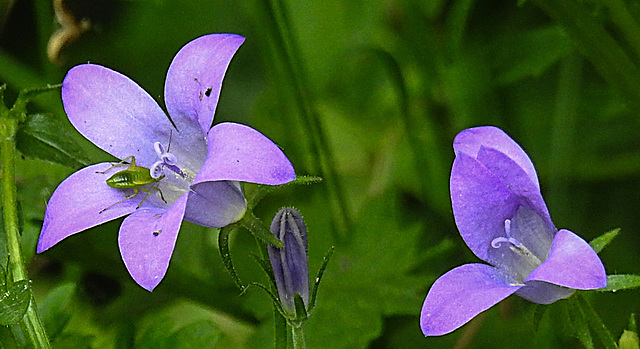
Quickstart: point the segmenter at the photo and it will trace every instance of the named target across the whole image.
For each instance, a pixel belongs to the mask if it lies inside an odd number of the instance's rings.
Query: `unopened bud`
[[[306,227],[302,218],[298,212],[291,208],[282,208],[275,216],[271,225],[270,230],[277,238],[283,242],[285,248],[279,248],[269,244],[268,247],[269,258],[273,271],[277,289],[280,300],[285,311],[291,314],[296,314],[295,308],[294,295],[299,294],[303,301],[306,307],[308,307],[309,297],[309,279],[307,249],[307,234]]]

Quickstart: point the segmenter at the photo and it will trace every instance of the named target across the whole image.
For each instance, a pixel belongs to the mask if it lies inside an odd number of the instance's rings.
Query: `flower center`
[[[178,161],[175,155],[164,149],[164,146],[159,142],[154,142],[154,149],[159,158],[150,168],[150,174],[152,178],[157,179],[164,175],[167,176],[171,173],[180,177],[184,180],[190,183],[195,177],[195,175],[186,170],[184,171],[176,165]]]
[[[505,231],[505,236],[501,236],[494,238],[491,242],[491,247],[495,249],[499,249],[503,247],[503,243],[515,254],[510,267],[524,277],[527,275],[542,263],[541,259],[536,256],[533,252],[517,239],[511,236],[511,219],[506,219],[504,223]]]

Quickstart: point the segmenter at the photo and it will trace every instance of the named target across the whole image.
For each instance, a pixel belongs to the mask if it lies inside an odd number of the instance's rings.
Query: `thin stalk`
[[[292,330],[292,336],[293,348],[296,349],[306,349],[306,343],[303,329],[302,324],[300,324],[295,326],[291,326]]]
[[[590,303],[585,297],[584,294],[578,294],[576,303],[584,314],[587,321],[589,325],[595,333],[600,340],[603,345],[606,349],[617,349],[618,346],[614,338],[611,333],[607,328],[593,308]]]
[[[305,83],[308,79],[304,71],[296,41],[291,31],[291,24],[287,16],[284,4],[281,0],[266,0],[268,14],[276,25],[276,36],[275,40],[278,50],[279,58],[293,85],[293,97],[300,111],[301,121],[310,142],[310,149],[320,166],[321,176],[325,182],[335,225],[340,237],[345,237],[350,230],[351,223],[348,214],[348,207],[344,193],[339,184],[335,170],[334,159],[318,114],[315,108],[311,91]]]
[[[18,225],[17,198],[15,180],[15,160],[16,156],[15,137],[18,127],[16,119],[8,117],[8,113],[0,118],[0,156],[2,185],[1,194],[4,224],[4,229],[6,236],[9,259],[8,269],[14,282],[21,280],[28,280],[28,275],[22,255],[20,236]],[[32,294],[30,303],[25,316],[21,321],[21,327],[26,330],[28,336],[36,348],[50,348],[50,344],[42,323],[37,312],[35,301]]]

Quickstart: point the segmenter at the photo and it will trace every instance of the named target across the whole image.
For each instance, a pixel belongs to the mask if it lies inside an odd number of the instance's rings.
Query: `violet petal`
[[[572,295],[576,291],[573,289],[564,287],[554,284],[541,281],[532,280],[527,282],[523,287],[518,290],[515,294],[531,302],[539,304],[551,304],[558,300],[566,298]]]
[[[42,229],[37,246],[37,252],[41,253],[65,238],[92,227],[128,214],[135,210],[143,196],[139,195],[129,200],[124,201],[100,213],[104,209],[132,193],[130,190],[122,190],[111,188],[105,182],[114,172],[110,171],[104,174],[95,172],[109,169],[111,163],[99,163],[84,168],[72,174],[59,185],[52,195],[47,205]]]
[[[157,159],[153,146],[154,141],[168,142],[173,127],[165,114],[152,97],[133,81],[124,75],[99,65],[84,64],[71,68],[63,81],[62,92],[63,105],[70,121],[81,134],[102,149],[120,159],[134,155],[139,166],[148,167]]]
[[[599,257],[586,241],[570,231],[563,229],[557,232],[553,241],[550,252],[546,260],[529,275],[526,280],[527,282],[533,280],[543,281],[575,289],[598,289],[606,286],[607,279],[604,267]]]
[[[498,150],[514,160],[527,174],[535,185],[539,188],[539,183],[533,163],[520,146],[503,131],[497,127],[489,126],[484,126],[466,129],[462,131],[454,138],[454,150],[456,154],[463,153],[475,158],[478,152],[482,146]]]
[[[477,155],[477,160],[483,164],[490,171],[501,180],[504,185],[526,205],[534,210],[546,223],[554,231],[556,230],[551,220],[548,210],[540,192],[539,187],[531,181],[531,179],[520,165],[506,154],[494,149],[481,147]]]
[[[187,193],[178,199],[168,210],[153,208],[138,210],[126,218],[121,225],[118,241],[122,257],[127,269],[135,281],[144,288],[151,292],[160,282],[166,273],[175,245],[186,207]]]
[[[497,237],[505,235],[505,220],[513,217],[522,202],[496,176],[477,160],[461,152],[454,160],[450,181],[451,198],[456,223],[462,237],[474,254],[484,261],[494,264],[489,255],[489,249],[491,249],[491,242]]]
[[[165,100],[168,111],[179,130],[192,125],[200,125],[202,134],[206,134],[211,127],[225,73],[233,56],[245,39],[240,36],[232,34],[210,34],[198,38],[186,44],[175,56],[168,71],[165,86]]]
[[[237,221],[243,217],[246,210],[246,202],[244,197],[237,182],[225,181],[218,181],[216,182],[204,182],[193,185],[189,197],[184,219],[190,222],[203,226],[215,228],[223,227],[229,224]]]
[[[234,123],[221,123],[216,125],[210,130],[207,138],[208,146],[208,157],[195,179],[194,184],[206,181],[232,180],[271,185],[277,185],[286,183],[295,179],[295,173],[293,167],[287,158],[277,145],[259,132],[247,126]]]
[[[476,316],[517,291],[521,286],[513,285],[511,280],[498,269],[484,264],[466,264],[451,270],[437,279],[429,291],[422,308],[420,324],[423,332],[426,336],[437,336],[446,334],[453,331],[463,325]]]

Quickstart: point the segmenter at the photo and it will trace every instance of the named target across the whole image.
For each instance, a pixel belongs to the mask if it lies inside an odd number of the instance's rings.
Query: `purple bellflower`
[[[150,95],[128,77],[100,65],[86,64],[73,67],[65,77],[62,87],[63,104],[70,121],[81,134],[105,151],[120,159],[134,157],[136,165],[147,169],[154,180],[145,184],[134,198],[122,200],[134,192],[133,188],[117,189],[105,184],[113,174],[127,169],[129,164],[98,163],[79,170],[63,181],[54,192],[47,206],[42,230],[36,252],[41,253],[65,238],[94,226],[127,215],[120,228],[118,242],[125,266],[135,281],[149,291],[153,290],[165,275],[183,219],[207,227],[222,227],[242,219],[246,210],[246,203],[239,181],[271,185],[284,184],[295,179],[294,169],[279,147],[255,129],[235,123],[222,123],[211,127],[224,76],[231,59],[244,40],[241,36],[230,34],[211,34],[192,40],[177,53],[167,73],[164,95],[170,119]]]
[[[570,296],[576,289],[585,290],[606,287],[606,276],[603,264],[589,244],[572,232],[564,229],[557,230],[552,221],[541,194],[538,180],[533,164],[522,148],[500,129],[493,127],[477,127],[461,131],[454,140],[455,159],[450,180],[451,197],[455,221],[463,239],[475,255],[489,264],[466,264],[449,271],[436,280],[428,293],[422,309],[420,323],[423,333],[427,336],[437,336],[451,332],[510,295],[515,294],[534,303],[548,304]]]
[[[307,248],[307,233],[305,224],[299,213],[295,210],[291,208],[282,208],[275,216],[270,227],[270,231],[284,244],[284,248],[279,248],[270,244],[268,246],[268,252],[280,300],[284,310],[289,314],[296,315],[294,297],[295,294],[299,294],[303,301],[307,309],[309,305],[309,278]]]

